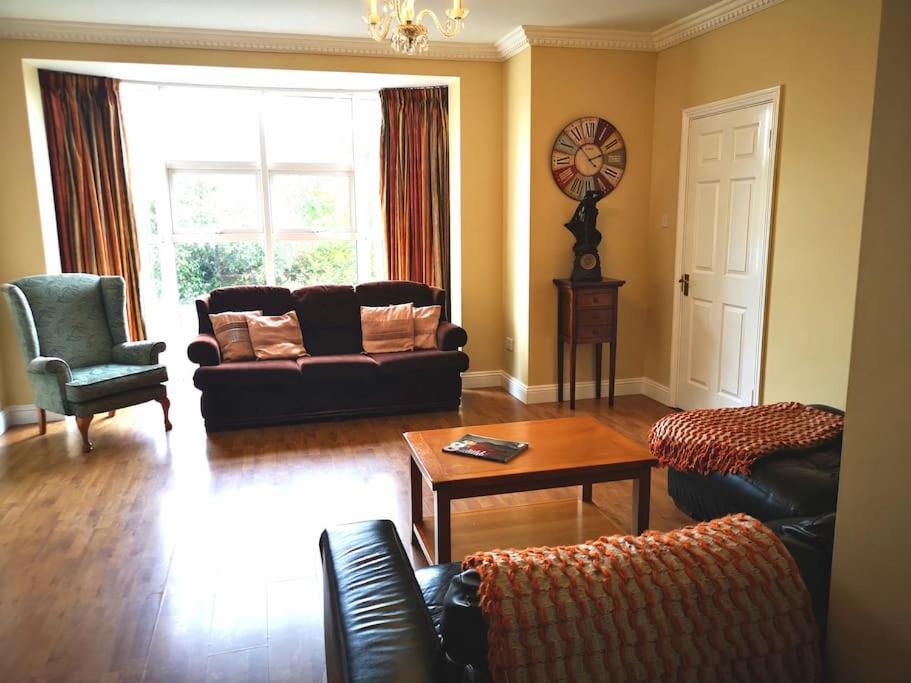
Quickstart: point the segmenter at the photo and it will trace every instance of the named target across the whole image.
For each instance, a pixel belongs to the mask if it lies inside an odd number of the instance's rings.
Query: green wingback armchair
[[[39,412],[39,434],[46,432],[46,411],[75,416],[82,436],[84,453],[93,448],[88,432],[94,415],[153,400],[159,402],[163,408],[165,431],[172,429],[168,414],[170,405],[164,383],[168,379],[166,367],[158,363],[158,355],[166,349],[163,342],[144,341],[128,342],[125,318],[125,287],[122,277],[81,274],[27,276],[0,287],[11,308],[19,343],[27,365],[27,373]]]

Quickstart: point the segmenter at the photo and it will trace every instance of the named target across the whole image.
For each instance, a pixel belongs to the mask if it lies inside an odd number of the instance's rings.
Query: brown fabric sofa
[[[202,391],[201,408],[207,432],[300,421],[322,417],[455,409],[461,404],[461,373],[469,367],[469,357],[459,349],[467,343],[466,330],[447,321],[445,291],[409,281],[387,281],[348,286],[311,286],[292,291],[281,287],[249,286],[218,289],[196,300],[200,334],[188,346],[189,359],[200,366],[194,374],[194,385]],[[301,326],[305,347],[310,355],[299,359],[223,363],[208,315],[215,312],[262,310],[264,315],[278,315],[295,310]],[[443,312],[437,332],[437,349],[399,353],[369,354],[362,353],[360,307],[408,303],[418,306],[441,305]]]

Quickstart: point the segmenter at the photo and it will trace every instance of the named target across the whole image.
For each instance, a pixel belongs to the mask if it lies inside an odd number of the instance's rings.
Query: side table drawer
[[[614,328],[612,323],[604,323],[606,324],[584,325],[580,325],[576,337],[577,341],[581,343],[597,343],[609,341],[614,337]]]
[[[614,313],[614,308],[591,308],[589,309],[580,309],[578,316],[578,322],[580,326],[589,325],[601,325],[612,324]]]
[[[610,308],[615,307],[615,292],[611,291],[607,292],[603,291],[582,291],[576,297],[576,303],[579,308],[595,308],[606,307]]]

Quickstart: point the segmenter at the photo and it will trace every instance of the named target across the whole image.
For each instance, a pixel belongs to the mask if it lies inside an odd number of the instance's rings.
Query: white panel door
[[[746,406],[757,402],[768,233],[768,220],[772,179],[771,129],[775,106],[768,102],[748,107],[689,119],[683,187],[682,281],[679,285],[678,327],[676,370],[676,404],[684,409]]]

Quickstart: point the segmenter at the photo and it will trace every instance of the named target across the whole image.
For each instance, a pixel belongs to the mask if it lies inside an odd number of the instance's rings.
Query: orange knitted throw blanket
[[[667,533],[650,532],[640,536],[611,536],[574,546],[484,552],[466,558],[463,566],[480,572],[480,606],[488,624],[489,662],[493,681],[515,683],[529,681],[798,681],[802,683],[820,680],[820,654],[810,598],[795,563],[780,540],[756,519],[740,514]]]
[[[649,448],[660,464],[679,470],[708,474],[712,472],[748,474],[751,467],[759,458],[781,450],[799,450],[813,448],[838,438],[843,430],[844,417],[794,402],[742,408],[693,410],[670,414],[656,422],[649,435]]]

